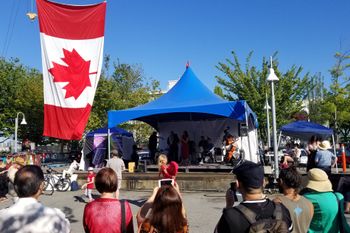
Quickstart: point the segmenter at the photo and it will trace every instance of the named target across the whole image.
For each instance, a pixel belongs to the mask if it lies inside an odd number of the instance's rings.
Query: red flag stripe
[[[100,3],[95,5],[81,6],[66,5],[52,2],[45,0],[36,0],[37,5],[39,21],[40,32],[50,36],[68,39],[91,39],[105,36],[104,35],[104,31],[106,7],[106,2]]]
[[[44,108],[44,131],[43,135],[46,136],[59,138],[69,140],[79,140],[82,138],[82,134],[84,130],[88,120],[91,110],[91,106],[88,104],[86,108],[64,108],[51,105],[46,105],[45,103]]]

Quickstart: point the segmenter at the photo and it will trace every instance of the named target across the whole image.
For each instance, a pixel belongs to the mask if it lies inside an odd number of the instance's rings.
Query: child
[[[90,202],[94,200],[92,197],[92,189],[94,188],[94,184],[95,174],[92,167],[89,167],[88,169],[87,184],[86,182],[83,186],[82,184],[82,189],[85,189],[85,197],[86,195],[89,199],[89,203]]]
[[[159,176],[163,176],[163,178],[177,179],[176,178],[176,177],[178,170],[178,165],[177,163],[173,161],[171,162],[167,165],[167,156],[163,154],[160,154],[158,158]]]

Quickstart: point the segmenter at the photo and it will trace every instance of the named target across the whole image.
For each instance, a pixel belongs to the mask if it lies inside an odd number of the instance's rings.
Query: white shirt
[[[0,210],[0,233],[7,233],[11,232],[22,233],[70,233],[70,223],[65,217],[64,213],[60,209],[46,207],[33,198],[20,198],[16,203],[8,208]]]
[[[122,171],[125,170],[125,166],[124,161],[120,158],[114,156],[113,158],[109,159],[106,165],[106,167],[112,168],[116,173],[119,180],[123,179],[122,178]]]

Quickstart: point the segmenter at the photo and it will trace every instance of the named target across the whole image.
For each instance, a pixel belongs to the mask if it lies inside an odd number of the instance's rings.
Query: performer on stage
[[[237,153],[238,149],[237,139],[233,136],[230,134],[226,136],[225,145],[226,152],[225,157],[225,161],[227,162],[231,162],[233,158],[234,159],[238,159],[239,154]]]

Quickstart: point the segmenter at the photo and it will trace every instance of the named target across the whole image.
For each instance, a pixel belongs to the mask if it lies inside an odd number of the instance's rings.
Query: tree
[[[262,63],[260,70],[258,67],[250,65],[250,60],[254,52],[250,52],[246,59],[245,66],[242,67],[236,54],[232,51],[233,59],[226,59],[225,62],[220,62],[217,66],[218,69],[223,72],[223,76],[216,76],[217,81],[223,88],[225,92],[224,97],[229,100],[246,100],[258,117],[260,136],[266,140],[266,112],[264,108],[266,101],[265,93],[267,93],[270,97],[270,87],[266,80],[267,78],[269,65],[267,60],[264,57]],[[278,127],[289,122],[295,113],[299,112],[303,109],[302,101],[307,92],[306,87],[309,81],[309,74],[301,75],[302,67],[293,66],[283,73],[278,69],[278,61],[275,53],[273,57],[273,62],[275,73],[279,77],[279,81],[275,83],[276,117],[277,125]]]
[[[331,68],[330,73],[332,77],[332,83],[329,90],[326,94],[326,96],[322,104],[322,112],[325,117],[329,122],[330,126],[334,128],[336,137],[336,142],[339,142],[338,135],[342,136],[342,141],[346,141],[346,142],[350,140],[350,78],[347,72],[350,66],[349,59],[350,61],[350,51],[345,52],[337,52],[334,57],[335,57],[336,61],[335,65]]]
[[[41,141],[43,114],[43,105],[42,82],[41,74],[37,70],[28,68],[23,66],[18,59],[9,59],[11,60],[0,59],[0,96],[1,94],[0,103],[0,129],[6,137],[14,134],[15,123],[15,119],[18,112],[24,112],[28,124],[18,128],[18,138],[27,138],[33,142],[37,142]]]
[[[118,62],[113,64],[113,71],[111,75],[109,75],[109,64],[110,60],[108,54],[105,58],[102,74],[97,89],[93,106],[92,113],[91,113],[86,131],[106,126],[107,122],[107,111],[112,110],[118,110],[130,108],[146,103],[153,99],[157,95],[159,95],[159,82],[144,76],[142,67],[138,65],[131,65]],[[139,143],[144,142],[153,129],[144,123],[129,122],[122,124],[122,127],[133,132],[137,132],[137,139]]]

